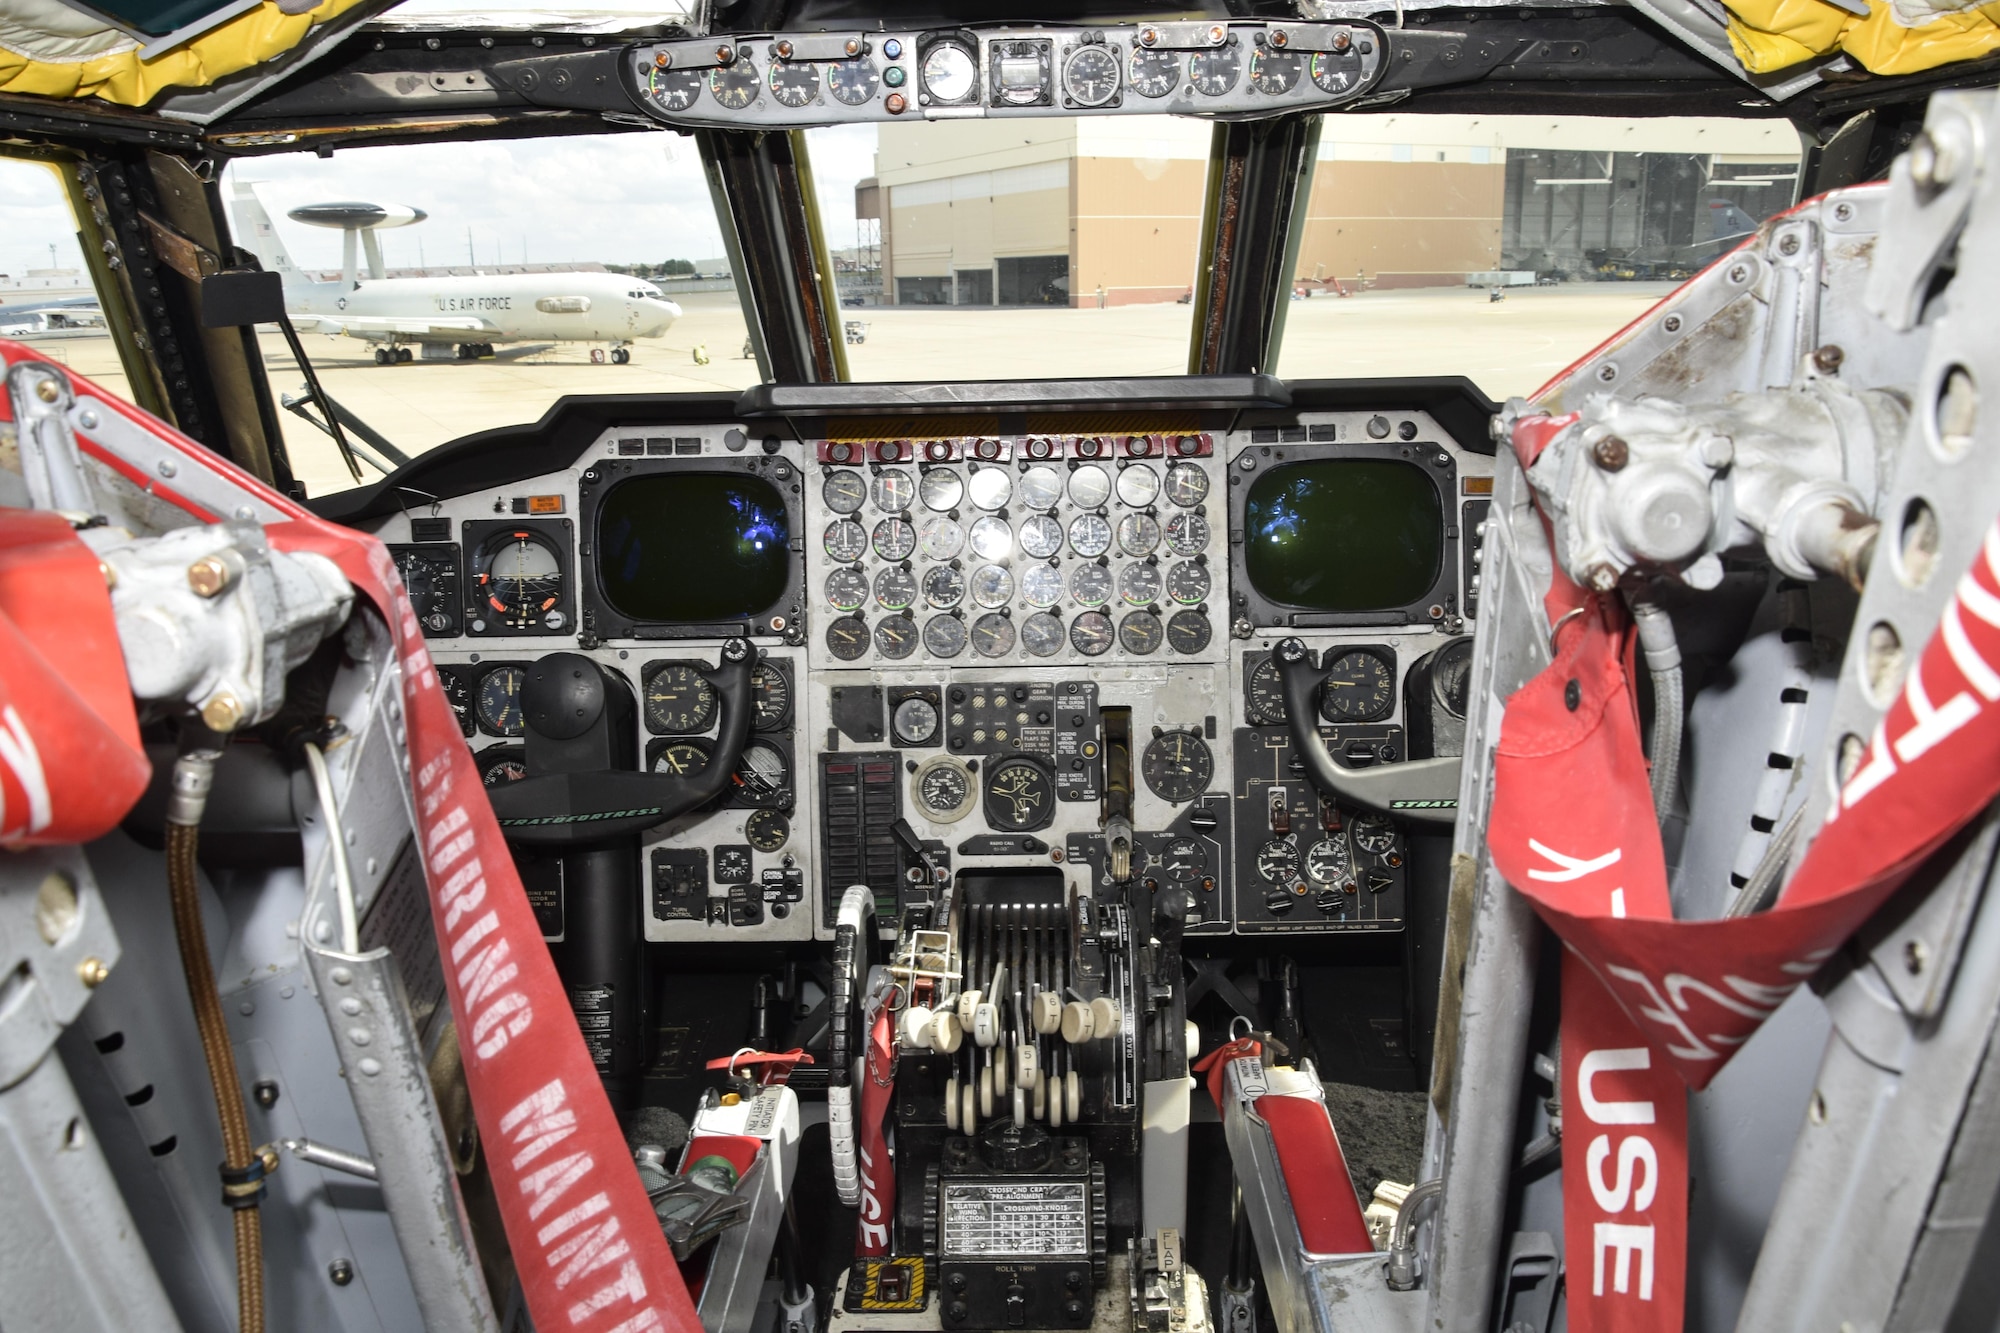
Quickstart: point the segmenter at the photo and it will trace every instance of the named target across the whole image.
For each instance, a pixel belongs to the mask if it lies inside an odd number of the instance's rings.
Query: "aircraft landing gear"
[[[613,363],[622,365],[630,362],[630,351],[624,348],[612,349],[611,356]]]
[[[374,351],[374,359],[377,365],[385,365],[390,363],[390,349],[378,347]]]

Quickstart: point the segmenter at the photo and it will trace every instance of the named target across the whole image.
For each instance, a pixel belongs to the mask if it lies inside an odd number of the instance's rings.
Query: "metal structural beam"
[[[1275,364],[1282,338],[1292,278],[1310,194],[1322,120],[1319,115],[1294,115],[1269,120],[1217,123],[1213,132],[1202,228],[1201,252],[1209,258],[1197,276],[1189,365],[1190,374],[1268,372]]]
[[[749,323],[751,341],[764,379],[781,383],[825,383],[848,378],[830,265],[818,214],[804,134],[703,130],[695,135]]]

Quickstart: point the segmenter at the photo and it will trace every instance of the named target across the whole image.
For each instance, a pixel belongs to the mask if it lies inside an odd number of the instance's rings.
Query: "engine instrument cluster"
[[[1076,893],[1110,895],[1128,883],[1183,896],[1189,936],[1396,931],[1405,921],[1407,829],[1319,792],[1299,756],[1273,651],[1284,637],[1302,638],[1316,682],[1306,729],[1339,765],[1360,771],[1432,756],[1461,739],[1473,568],[1460,549],[1485,513],[1491,465],[1420,412],[1325,411],[1203,416],[895,418],[860,424],[790,420],[783,435],[748,421],[606,428],[567,468],[491,490],[441,498],[430,517],[391,516],[381,523],[485,783],[495,790],[535,777],[561,740],[538,739],[533,679],[547,653],[584,654],[630,704],[629,763],[640,772],[693,780],[729,764],[713,796],[641,837],[644,937],[656,941],[825,939],[849,885],[869,886],[882,930],[968,876],[1055,874]],[[1134,62],[1155,76],[1280,86],[1312,77],[1266,46],[1234,66],[1220,44],[1201,62]],[[1023,41],[974,51],[972,87],[1059,77],[1072,61]],[[752,645],[745,738],[727,749],[724,649],[743,638]],[[562,938],[567,858],[539,856],[525,878],[554,940]],[[1101,92],[1102,61],[1075,70],[1085,96]],[[803,75],[760,85],[802,96]]]
[[[626,57],[633,99],[650,115],[675,125],[790,126],[870,120],[1073,114],[1080,111],[1144,114],[1262,115],[1335,106],[1363,95],[1377,80],[1383,67],[1383,34],[1367,21],[1200,21],[1085,28],[972,27],[934,31],[741,35],[640,44]]]

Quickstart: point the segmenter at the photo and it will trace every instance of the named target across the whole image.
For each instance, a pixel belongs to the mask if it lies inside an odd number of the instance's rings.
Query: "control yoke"
[[[1298,638],[1286,638],[1277,645],[1274,654],[1281,685],[1291,742],[1314,786],[1327,796],[1401,819],[1448,825],[1456,822],[1461,765],[1459,756],[1399,762],[1365,769],[1347,769],[1336,763],[1318,734],[1314,721],[1319,712],[1314,693],[1320,682],[1307,646]]]
[[[530,777],[489,790],[492,807],[507,840],[523,846],[577,847],[639,833],[706,804],[724,792],[735,773],[749,735],[753,711],[752,688],[753,651],[746,641],[735,638],[724,643],[718,668],[706,674],[721,702],[718,735],[708,762],[697,776],[686,778],[615,769],[548,772],[541,754],[563,751],[606,725],[607,687],[597,663],[579,654],[555,653],[538,660],[523,689]]]

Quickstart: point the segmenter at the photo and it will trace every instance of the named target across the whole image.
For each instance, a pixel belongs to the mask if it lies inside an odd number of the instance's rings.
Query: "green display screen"
[[[780,599],[788,584],[790,536],[788,510],[777,488],[761,478],[728,472],[678,472],[635,477],[617,484],[606,496],[597,519],[596,548],[599,579],[611,608],[635,621],[662,623],[716,622],[760,615]]]
[[[1244,560],[1249,582],[1265,600],[1288,607],[1321,612],[1354,613],[1402,607],[1426,597],[1439,575],[1443,554],[1444,519],[1438,488],[1419,467],[1394,460],[1352,459],[1284,464],[1265,473],[1251,485],[1245,499]]]

